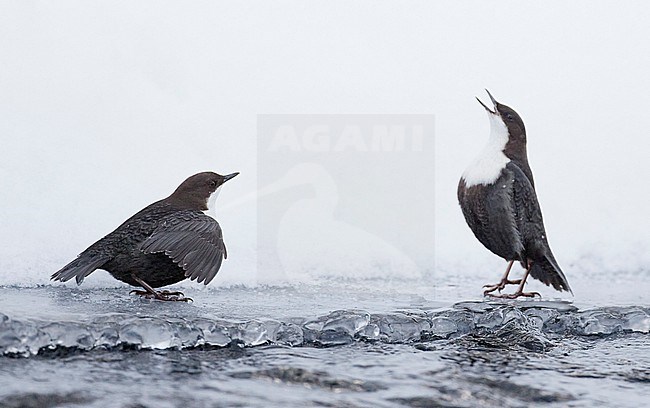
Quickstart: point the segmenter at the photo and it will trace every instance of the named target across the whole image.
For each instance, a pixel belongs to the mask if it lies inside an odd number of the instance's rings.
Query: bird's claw
[[[174,301],[193,302],[193,298],[185,297],[183,293],[178,291],[169,291],[165,290],[152,293],[147,291],[139,290],[132,290],[129,294],[135,294],[139,296],[143,297],[147,299],[154,299],[164,301]]]
[[[540,293],[536,292],[527,292],[517,291],[517,292],[510,294],[502,294],[496,295],[488,292],[484,292],[484,296],[487,296],[495,298],[508,299],[515,299],[519,297],[528,297],[533,298],[537,295],[540,299],[542,297]]]
[[[521,283],[521,279],[515,280],[511,280],[505,279],[496,284],[487,284],[482,287],[487,289],[484,292],[484,296],[488,296],[489,295],[496,290],[500,292],[504,289],[506,285],[516,285]]]
[[[492,292],[496,290],[497,290],[500,292],[503,288],[501,285],[497,284],[493,285],[484,285],[483,288],[487,288],[484,292],[484,296],[486,296],[490,294]]]

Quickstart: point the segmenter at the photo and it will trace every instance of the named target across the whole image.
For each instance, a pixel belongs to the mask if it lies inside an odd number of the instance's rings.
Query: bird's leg
[[[512,294],[504,294],[494,295],[488,293],[488,296],[500,298],[511,299],[515,299],[519,297],[531,297],[539,296],[541,299],[541,295],[537,292],[523,292],[524,286],[532,268],[533,264],[532,260],[528,260],[528,266],[525,272],[523,277],[520,281],[518,289]]]
[[[136,276],[132,275],[133,279],[141,285],[146,291],[133,290],[129,293],[138,295],[144,297],[148,299],[155,299],[165,301],[194,301],[190,298],[186,298],[182,292],[172,292],[165,290],[161,291],[157,291],[143,280]]]
[[[521,284],[521,280],[509,280],[508,277],[511,269],[514,263],[514,260],[510,261],[504,274],[500,282],[496,284],[490,285],[484,285],[483,287],[487,289],[484,292],[484,296],[485,296],[496,290],[500,292],[504,289],[506,285],[511,284]]]

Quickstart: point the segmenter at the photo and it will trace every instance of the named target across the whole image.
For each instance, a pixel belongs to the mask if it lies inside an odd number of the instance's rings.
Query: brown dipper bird
[[[214,278],[227,254],[220,226],[216,220],[204,213],[208,208],[209,199],[216,196],[221,185],[240,173],[235,173],[223,176],[212,172],[202,172],[188,178],[168,197],[146,207],[128,219],[115,230],[86,249],[74,260],[52,275],[51,279],[64,282],[74,277],[79,285],[95,269],[107,270],[114,278],[131,285],[144,288],[144,292],[137,289],[131,292],[148,298],[170,301],[190,301],[181,292],[155,291],[156,288],[176,283],[187,278],[206,285]]]
[[[466,221],[476,237],[485,247],[497,255],[509,261],[506,271],[499,283],[492,285],[485,285],[484,295],[513,299],[522,296],[530,297],[541,296],[536,292],[523,292],[524,286],[529,275],[559,291],[571,291],[567,279],[558,265],[549,246],[543,222],[541,210],[537,198],[532,173],[528,163],[526,148],[526,133],[523,121],[513,109],[497,102],[490,93],[486,90],[494,106],[494,112],[477,99],[488,113],[491,125],[491,131],[488,143],[484,149],[463,174],[460,180],[457,191],[459,203]],[[519,261],[526,270],[522,279],[509,281],[508,276],[514,261]],[[518,288],[513,294],[493,295],[494,290],[501,291],[507,284],[519,284]]]

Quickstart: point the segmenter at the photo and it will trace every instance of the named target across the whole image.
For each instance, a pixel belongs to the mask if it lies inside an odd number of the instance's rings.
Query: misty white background
[[[187,176],[203,170],[242,174],[225,186],[218,200],[226,209],[219,213],[230,255],[213,285],[273,283],[272,274],[258,269],[255,202],[231,207],[229,203],[257,190],[256,123],[257,114],[345,114],[418,113],[435,115],[436,200],[430,204],[436,215],[435,263],[422,277],[458,275],[463,280],[475,274],[500,276],[504,262],[484,249],[466,226],[456,202],[456,184],[461,173],[488,138],[488,119],[474,96],[487,100],[483,88],[488,88],[498,100],[515,108],[523,116],[528,132],[528,151],[552,246],[572,285],[585,287],[588,274],[648,270],[650,105],[649,5],[645,2],[546,2],[532,6],[513,1],[485,2],[346,2],[80,1],[3,1],[0,8],[0,284],[47,284],[50,274],[145,205],[168,195]],[[417,196],[408,181],[418,174],[404,174],[404,184],[387,186],[387,193]],[[103,271],[87,278],[86,285],[116,285]]]

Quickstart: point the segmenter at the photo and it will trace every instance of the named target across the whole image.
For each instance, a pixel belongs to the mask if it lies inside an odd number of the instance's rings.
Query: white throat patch
[[[505,155],[503,151],[508,141],[508,131],[506,126],[502,119],[499,115],[488,113],[491,126],[489,139],[487,144],[481,152],[467,168],[461,178],[465,180],[466,187],[470,187],[476,185],[485,185],[493,183],[500,175],[503,169],[510,160]]]
[[[221,190],[222,186],[219,186],[210,196],[207,203],[208,205],[208,209],[206,213],[216,219],[216,201],[219,194]]]

